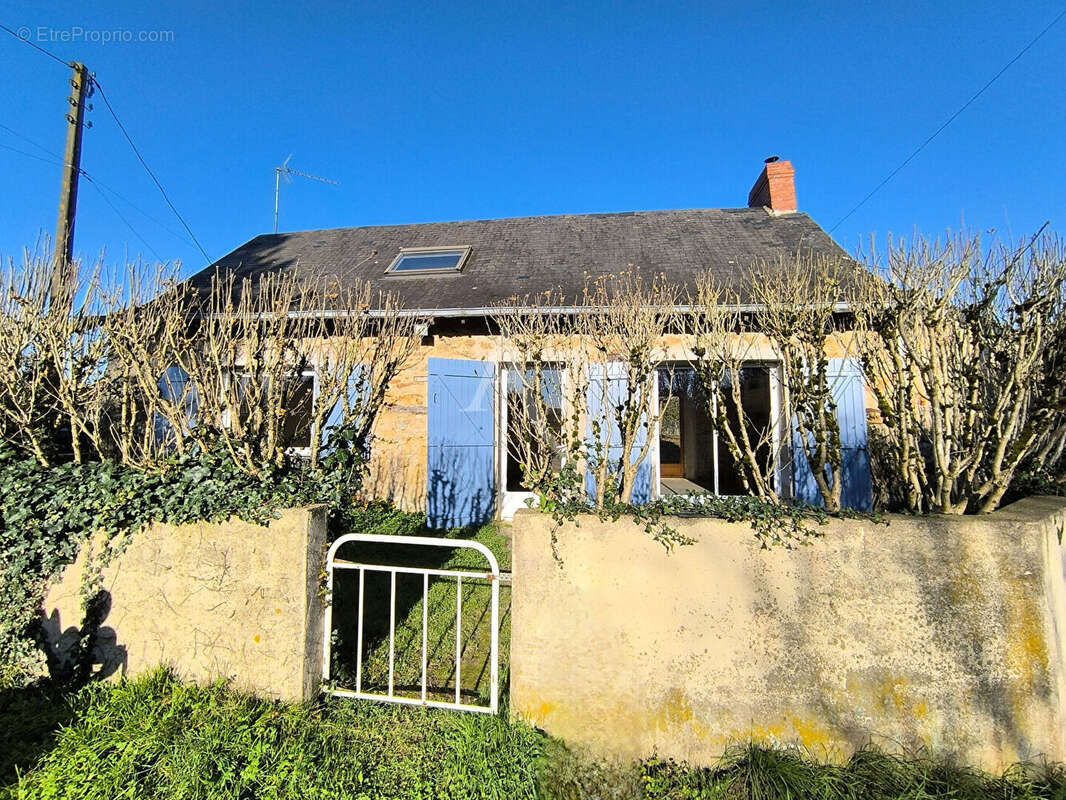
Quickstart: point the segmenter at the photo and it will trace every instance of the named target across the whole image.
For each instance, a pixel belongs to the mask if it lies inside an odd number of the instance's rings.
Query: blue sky
[[[292,152],[292,167],[339,180],[337,187],[299,179],[283,187],[281,229],[600,211],[743,206],[765,155],[778,154],[795,164],[799,205],[829,230],[919,144],[1063,10],[1055,3],[635,3],[625,2],[387,3],[176,3],[0,3],[0,20],[67,59],[82,59],[97,76],[132,137],[209,255],[215,258],[273,226],[273,168]],[[1066,207],[1062,178],[1066,135],[1065,18],[870,201],[836,228],[833,236],[850,251],[869,235],[936,233],[962,225],[1021,236],[1048,220],[1061,231]],[[0,126],[0,152],[0,253],[10,256],[54,229],[61,169],[21,153],[62,153],[67,69],[0,32]],[[83,168],[109,191],[82,182],[74,249],[91,260],[103,249],[111,264],[137,254],[181,261],[186,275],[205,263],[96,97],[84,143]],[[171,31],[166,42],[103,42],[96,31]],[[136,232],[101,197],[101,190]]]

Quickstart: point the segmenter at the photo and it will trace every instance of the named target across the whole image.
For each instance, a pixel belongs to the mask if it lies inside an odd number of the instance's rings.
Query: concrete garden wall
[[[983,518],[891,518],[889,525],[833,520],[809,547],[760,550],[748,525],[701,519],[677,519],[676,528],[699,541],[669,554],[631,521],[604,524],[589,516],[558,531],[559,562],[551,555],[551,518],[528,510],[517,514],[514,527],[511,705],[514,712],[551,733],[601,753],[625,758],[657,754],[709,764],[732,742],[751,741],[802,745],[820,757],[842,758],[868,741],[894,750],[919,745],[991,769],[1040,754],[1066,760],[1065,663],[1066,589],[1061,537],[1066,517],[1066,500],[1035,497]]]
[[[132,537],[125,548],[102,573],[106,615],[95,633],[95,667],[105,673],[134,675],[163,663],[173,666],[182,677],[199,681],[232,678],[236,687],[265,696],[299,700],[316,696],[321,669],[322,601],[317,592],[326,546],[326,508],[288,509],[266,527],[233,519],[223,524],[155,525]],[[53,660],[61,663],[83,624],[81,588],[87,560],[85,550],[48,593],[44,604],[45,624]]]

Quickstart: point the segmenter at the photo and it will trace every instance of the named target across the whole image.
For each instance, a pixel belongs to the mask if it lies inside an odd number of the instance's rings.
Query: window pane
[[[282,418],[281,437],[286,446],[298,448],[309,448],[311,444],[311,421],[313,410],[313,393],[314,377],[309,375],[300,377],[289,392],[285,400],[285,413]]]
[[[660,475],[664,480],[683,479],[675,484],[674,490],[685,492],[694,490],[692,485],[706,491],[714,491],[714,445],[713,426],[709,413],[708,398],[694,369],[686,367],[660,368],[658,377],[659,401],[662,414],[659,430]]]
[[[542,403],[536,404],[534,394],[537,377],[532,369],[525,370],[524,374],[514,367],[509,367],[506,374],[507,430],[506,491],[528,491],[519,457],[528,443],[524,441],[530,427],[519,422],[525,414],[532,418],[542,412],[546,415],[545,426],[553,440],[555,455],[550,466],[550,470],[557,471],[561,468],[561,439],[563,406],[561,385],[562,375],[561,370],[554,368],[543,369],[540,375]]]
[[[769,435],[771,421],[769,368],[765,366],[742,367],[739,375],[741,403],[747,425],[747,434],[753,445]],[[739,470],[725,443],[720,437],[718,457],[718,488],[720,494],[746,494]],[[731,427],[739,431],[739,419],[735,405],[729,400],[732,375],[726,375],[723,379],[723,385],[726,390],[726,411]],[[770,444],[768,440],[755,452],[762,469],[767,469],[770,457]]]
[[[426,270],[456,269],[463,257],[465,251],[460,250],[419,253],[403,254],[388,271],[395,272],[412,272]]]
[[[183,405],[186,417],[191,421],[196,412],[198,403],[197,388],[186,371],[180,365],[170,365],[158,381],[160,396],[164,401],[172,405]]]

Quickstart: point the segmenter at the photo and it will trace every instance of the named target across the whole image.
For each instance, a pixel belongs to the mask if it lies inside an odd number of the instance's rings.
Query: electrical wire
[[[126,197],[107,184],[105,184],[93,175],[90,179],[94,181],[100,188],[109,192],[142,216],[176,239],[194,248],[195,246],[192,241],[186,236],[176,231],[138,206]],[[88,178],[89,174],[83,171]]]
[[[187,232],[192,241],[208,263],[212,261],[193,232],[191,228],[171,201],[162,184],[148,165],[111,104],[101,84],[94,76],[90,76],[90,87],[100,92],[100,97],[140,163],[159,190],[165,201]],[[0,29],[45,55],[65,66],[73,67],[75,62],[69,62],[25,37],[12,28],[0,23]],[[137,237],[159,258],[158,254],[140,235],[104,194],[98,182],[82,169],[79,173],[90,181],[108,204]],[[37,160],[65,165],[62,158],[55,162],[50,162],[39,156],[5,145],[0,144],[3,148]],[[1,127],[52,156],[47,149],[5,125]],[[118,197],[122,197],[119,193],[108,187]],[[162,227],[175,235],[164,226],[156,221]],[[152,218],[144,212],[140,211],[147,217]]]
[[[24,37],[14,30],[6,25],[0,24],[0,29],[8,33],[16,39],[30,46],[65,66],[73,67],[73,62],[69,62],[48,50],[40,46],[29,39]]]
[[[5,149],[32,159],[59,166],[68,166],[60,159],[52,158],[48,158],[24,151],[6,144],[0,143],[0,148]]]
[[[38,143],[32,139],[20,133],[14,129],[0,122],[0,128],[7,131],[18,138],[50,156],[57,159],[62,159],[62,157],[52,151],[48,148]]]
[[[1027,44],[989,80],[894,169],[858,203],[834,225],[829,230],[830,235],[845,221],[857,211],[906,166],[928,145],[989,88],[1015,63],[1061,20],[1066,16],[1066,8],[1038,34]]]
[[[98,191],[106,190],[137,212],[176,239],[191,246],[195,246],[187,237],[177,232],[141,208],[135,203],[112,187],[84,169],[80,169],[80,174],[95,185]],[[25,135],[7,125],[0,123],[0,128],[32,145],[45,154],[49,158],[44,158],[1,143],[0,147],[25,156],[60,166],[68,166],[62,161],[62,157]],[[127,223],[127,227],[133,228]],[[144,239],[138,234],[138,238]],[[148,243],[144,243],[151,249]]]
[[[83,173],[83,175],[97,191],[103,200],[129,229],[155,257],[158,262],[164,262],[164,260],[159,254],[132,225],[129,221],[108,198],[94,180],[87,174]]]
[[[164,260],[116,207],[103,192],[98,183],[85,170],[80,170],[80,174],[98,191],[104,201],[130,230],[160,262]],[[5,149],[17,153],[26,157],[52,165],[64,166],[60,160],[43,157],[0,143],[0,149]]]
[[[211,264],[211,259],[208,255],[188,224],[171,201],[162,184],[148,165],[112,106],[103,88],[97,79],[93,77],[92,84],[99,93],[107,109],[119,128],[140,163],[159,190],[165,201],[175,215],[181,223],[207,262]]]

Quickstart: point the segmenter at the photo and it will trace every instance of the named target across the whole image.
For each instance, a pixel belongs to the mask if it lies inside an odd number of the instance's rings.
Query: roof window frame
[[[440,274],[456,274],[462,271],[468,259],[472,249],[471,245],[456,245],[450,246],[415,247],[402,248],[386,269],[384,274],[392,276],[416,276]],[[453,253],[460,252],[461,254],[455,267],[450,267],[400,270],[394,269],[405,257],[414,255],[438,253]]]

